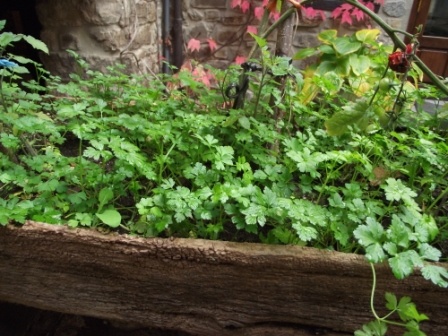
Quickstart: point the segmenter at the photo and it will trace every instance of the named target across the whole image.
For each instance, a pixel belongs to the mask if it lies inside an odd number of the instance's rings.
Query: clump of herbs
[[[415,101],[435,93],[407,82],[400,91],[401,79],[386,70],[388,48],[376,43],[377,31],[364,30],[355,34],[349,45],[330,32],[320,34],[326,57],[335,50],[331,66],[325,63],[300,71],[282,57],[272,57],[264,46],[259,64],[263,72],[250,74],[250,86],[253,96],[240,110],[231,109],[222,94],[230,82],[236,80],[240,70],[236,67],[225,71],[208,68],[207,79],[213,73],[212,86],[190,71],[182,71],[175,76],[126,75],[120,65],[108,68],[106,74],[95,70],[72,52],[80,68],[66,84],[46,73],[39,64],[33,63],[38,74],[46,79],[46,87],[20,76],[27,70],[22,66],[1,68],[0,109],[0,224],[21,223],[28,219],[77,227],[105,227],[145,236],[169,236],[258,241],[277,244],[296,244],[349,252],[364,252],[370,262],[388,261],[395,275],[402,279],[418,267],[426,278],[446,288],[448,275],[446,269],[427,262],[443,260],[439,246],[447,237],[448,160],[445,128],[441,127],[447,116],[444,109],[434,116],[410,109]],[[30,60],[6,53],[7,47],[18,39],[9,33],[1,33],[0,48],[3,58],[18,64],[30,64]],[[381,77],[388,77],[390,88],[378,90],[375,85]],[[280,77],[286,79],[280,87],[277,82]],[[25,38],[39,49],[43,46]],[[397,94],[402,103],[397,107]]]

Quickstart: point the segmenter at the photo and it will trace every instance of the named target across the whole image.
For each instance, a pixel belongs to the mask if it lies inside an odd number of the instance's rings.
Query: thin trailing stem
[[[406,324],[398,322],[387,320],[387,318],[391,316],[396,310],[396,309],[393,310],[383,317],[380,317],[377,313],[374,306],[374,301],[377,281],[375,268],[373,263],[370,263],[370,264],[372,271],[372,285],[370,301],[370,305],[371,311],[373,315],[377,321],[392,325],[403,327],[406,327]]]

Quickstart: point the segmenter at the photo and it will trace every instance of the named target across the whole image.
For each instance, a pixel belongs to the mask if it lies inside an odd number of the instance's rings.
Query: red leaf
[[[364,21],[365,17],[364,12],[362,12],[362,11],[358,9],[354,9],[352,13],[354,17],[355,17],[357,21],[361,22]]]
[[[341,10],[350,10],[354,8],[352,5],[344,3],[344,5],[343,3],[340,7],[343,9]]]
[[[324,11],[323,10],[319,10],[317,11],[319,16],[320,16],[323,21],[326,20],[326,15]]]
[[[277,0],[272,0],[268,2],[267,1],[266,8],[271,14],[276,11],[277,7]]]
[[[312,7],[302,7],[302,12],[307,18],[312,19],[316,17],[317,11]]]
[[[341,14],[342,13],[342,9],[341,7],[337,7],[331,14],[331,18],[337,19]]]
[[[210,38],[208,39],[207,40],[207,41],[209,45],[209,47],[212,52],[216,50],[217,48],[217,44],[215,40],[211,38]]]
[[[241,1],[243,0],[232,0],[231,3],[231,8],[241,7]]]
[[[264,7],[266,7],[269,2],[269,0],[263,0],[262,5]]]
[[[365,6],[372,11],[374,11],[374,4],[372,2],[368,2],[364,4],[366,5]]]
[[[321,17],[321,18],[323,21],[326,20],[327,17],[326,16],[325,11],[321,10],[319,10],[319,14]]]
[[[341,21],[342,25],[344,23],[348,23],[350,25],[354,24],[353,23],[353,21],[351,15],[349,11],[345,11],[342,15]]]
[[[211,83],[210,79],[211,79],[210,75],[208,73],[204,68],[202,65],[198,65],[192,72],[193,77],[203,84],[208,87],[210,87]]]
[[[193,38],[189,40],[187,47],[191,52],[198,51],[200,50],[200,44],[201,44],[199,40]]]
[[[264,8],[262,7],[256,7],[254,10],[254,14],[257,19],[260,20],[262,19],[264,12]]]
[[[249,10],[250,6],[250,2],[247,0],[242,0],[241,7],[242,12],[245,13]]]
[[[258,30],[256,26],[255,26],[249,25],[251,26],[247,26],[247,31],[248,33],[257,34]]]
[[[235,63],[239,65],[240,65],[246,62],[246,57],[242,56],[237,56],[235,59]]]
[[[276,21],[280,18],[280,12],[276,11],[272,12],[271,11],[270,16],[271,20],[275,22]]]

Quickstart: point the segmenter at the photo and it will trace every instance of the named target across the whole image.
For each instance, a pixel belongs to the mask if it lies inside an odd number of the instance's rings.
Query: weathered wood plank
[[[371,269],[362,256],[298,247],[183,239],[144,239],[112,234],[106,235],[93,231],[29,222],[21,228],[11,226],[0,228],[0,300],[65,313],[90,316],[120,321],[134,322],[152,327],[182,330],[197,335],[272,335],[272,329],[279,335],[340,335],[349,334],[371,319],[369,304],[371,285]],[[377,267],[378,284],[377,307],[381,312],[385,290],[400,295],[410,295],[420,310],[428,315],[431,320],[423,324],[428,335],[443,335],[448,324],[448,290],[434,286],[417,274],[403,281],[396,280],[385,265]]]

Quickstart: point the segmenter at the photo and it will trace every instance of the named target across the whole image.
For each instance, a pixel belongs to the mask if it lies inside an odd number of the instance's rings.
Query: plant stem
[[[448,194],[448,188],[447,188],[442,192],[441,192],[437,198],[426,208],[426,212],[430,211],[442,198]]]
[[[374,299],[376,288],[376,284],[377,280],[376,277],[376,273],[375,269],[374,264],[370,262],[370,264],[372,272],[372,285],[370,301],[370,305],[372,313],[377,320],[382,320],[382,318],[380,318],[376,312],[374,305]]]
[[[0,77],[0,95],[1,103],[5,111],[5,113],[8,113],[8,110],[4,96],[3,88],[3,84],[4,76],[3,71]]]
[[[388,320],[386,319],[390,316],[397,310],[395,309],[393,310],[383,317],[379,317],[379,316],[376,311],[374,305],[374,299],[376,288],[376,281],[377,283],[375,267],[373,263],[370,263],[370,264],[372,271],[372,288],[371,292],[370,303],[371,311],[375,318],[377,320],[384,323],[388,324],[402,327],[406,327],[405,323],[396,322]]]
[[[261,38],[266,39],[271,33],[294,13],[298,10],[294,7],[290,7],[282,14],[280,18],[271,25],[266,31],[262,33]],[[256,42],[250,51],[247,58],[249,59],[252,57],[256,50],[258,45],[257,46]],[[269,13],[268,9],[265,9],[265,13],[263,19],[266,17],[269,17]]]

